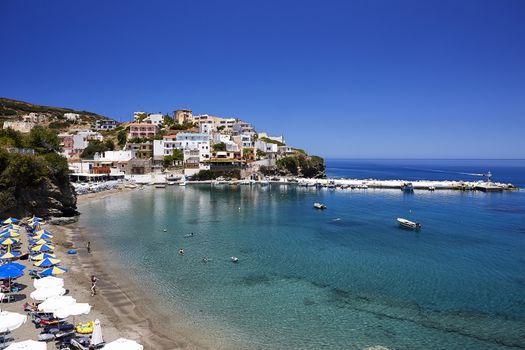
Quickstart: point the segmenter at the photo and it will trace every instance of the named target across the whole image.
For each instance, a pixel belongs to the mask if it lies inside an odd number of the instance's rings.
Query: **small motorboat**
[[[315,209],[319,209],[323,210],[327,208],[326,205],[325,205],[321,203],[317,203],[317,202],[313,204],[313,206]]]
[[[168,180],[167,183],[167,185],[172,186],[176,184],[176,182],[171,180]]]
[[[164,183],[155,183],[155,188],[165,188],[166,186],[166,184]]]
[[[435,187],[433,186],[429,186],[428,189],[430,191],[435,191]]]
[[[414,188],[411,182],[406,182],[401,186],[401,190],[404,192],[411,193],[409,192],[414,192]]]
[[[237,257],[233,256],[232,255],[231,260],[233,263],[238,263],[239,261],[239,259]]]
[[[415,229],[417,230],[421,228],[421,224],[416,222],[411,221],[403,218],[397,218],[397,220],[401,226],[406,228]]]

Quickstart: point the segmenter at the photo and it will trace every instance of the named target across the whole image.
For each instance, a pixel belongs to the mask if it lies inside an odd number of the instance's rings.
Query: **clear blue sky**
[[[90,110],[122,120],[129,119],[135,110],[170,112],[177,108],[191,108],[194,112],[237,117],[250,121],[261,131],[284,135],[290,144],[327,157],[460,158],[525,158],[525,0],[399,1],[386,0],[340,1],[245,1],[107,1],[46,1],[0,0],[0,96],[42,104]]]

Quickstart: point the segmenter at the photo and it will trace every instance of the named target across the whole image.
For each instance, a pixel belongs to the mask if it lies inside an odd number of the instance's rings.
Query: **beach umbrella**
[[[52,235],[52,233],[50,231],[43,229],[38,231],[37,232],[36,230],[35,235],[40,235],[44,234],[53,236]]]
[[[33,239],[52,239],[53,237],[53,235],[49,234],[38,234],[33,237]]]
[[[32,244],[34,245],[48,245],[52,243],[50,240],[40,239],[35,241],[33,239]]]
[[[45,342],[32,340],[24,340],[26,341],[16,342],[11,344],[4,350],[45,350],[47,349],[47,345]]]
[[[18,313],[10,312],[6,311],[2,311],[0,314],[0,333],[3,333],[14,330],[18,328],[26,322],[27,318],[26,316]]]
[[[59,267],[55,266],[51,267],[50,267],[44,270],[39,274],[42,276],[50,276],[62,274],[68,271],[66,268]]]
[[[46,244],[40,244],[42,245],[37,245],[31,248],[32,251],[36,251],[43,252],[50,251],[54,250],[54,246]]]
[[[0,242],[1,245],[11,245],[20,242],[20,239],[16,238],[6,238],[1,241]]]
[[[40,301],[42,301],[53,297],[65,295],[66,291],[63,287],[47,287],[45,288],[39,288],[34,291],[30,293],[30,297],[35,300]]]
[[[38,310],[47,313],[55,312],[57,310],[63,307],[69,305],[74,304],[77,302],[76,301],[73,297],[69,296],[55,296],[57,297],[52,297],[45,300],[45,301],[38,305]]]
[[[96,319],[94,323],[94,326],[93,331],[91,337],[91,344],[95,346],[104,342],[102,334],[102,331],[99,319]]]
[[[5,220],[1,222],[4,224],[13,224],[18,222],[19,220],[15,218],[9,217],[11,218],[9,218]]]
[[[15,238],[20,236],[20,232],[19,234],[18,231],[14,230],[8,230],[6,231],[2,231],[4,232],[0,233],[0,237],[1,239],[10,238]]]
[[[34,265],[38,267],[48,267],[59,264],[61,260],[60,259],[50,258],[46,258],[35,263]]]
[[[9,224],[2,226],[0,229],[1,230],[11,229],[16,230],[20,230],[21,228],[21,226],[16,224]]]
[[[42,260],[48,258],[56,258],[56,256],[55,254],[47,253],[40,253],[40,254],[33,256],[32,257],[33,260]]]
[[[36,289],[41,288],[59,287],[63,287],[64,285],[64,280],[61,278],[56,277],[52,276],[48,276],[40,279],[35,279],[33,284]]]
[[[7,260],[16,258],[20,256],[22,254],[19,252],[13,252],[9,251],[5,253],[1,255],[0,254],[0,259],[3,260]]]
[[[24,274],[23,269],[17,268],[19,267],[10,266],[8,266],[12,264],[5,264],[0,267],[0,279],[9,279],[21,277]]]
[[[6,268],[16,268],[21,270],[25,270],[26,266],[22,264],[14,262],[10,262],[10,263],[0,266],[0,270]]]
[[[72,316],[76,316],[89,313],[91,309],[91,306],[87,303],[72,303],[74,304],[69,304],[62,307],[58,309],[53,312],[55,317],[62,319],[65,318]]]
[[[145,348],[144,347],[135,341],[123,338],[119,338],[119,339],[109,343],[104,346],[104,350],[142,350]]]

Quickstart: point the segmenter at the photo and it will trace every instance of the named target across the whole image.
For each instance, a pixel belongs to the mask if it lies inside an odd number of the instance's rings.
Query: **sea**
[[[128,277],[158,303],[170,318],[173,329],[204,337],[215,349],[363,349],[374,345],[394,349],[525,349],[525,190],[496,193],[416,190],[409,194],[393,189],[319,189],[277,184],[267,186],[191,185],[130,191],[80,205],[80,224],[91,230],[113,261],[129,272]],[[330,177],[387,179],[484,180],[483,173],[492,172],[494,181],[514,184],[525,188],[525,160],[374,160],[328,159],[326,172]],[[423,228],[418,231],[403,229],[395,222],[398,216],[420,222]],[[328,205],[325,211],[312,209],[315,201]],[[239,263],[232,263],[231,256],[238,257]]]

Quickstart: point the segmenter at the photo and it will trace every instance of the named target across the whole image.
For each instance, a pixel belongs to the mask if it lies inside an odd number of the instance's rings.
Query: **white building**
[[[263,152],[268,153],[277,153],[278,151],[278,145],[274,143],[270,143],[259,140],[258,139],[255,143],[255,148]]]
[[[267,138],[267,139],[279,142],[285,144],[285,141],[283,136],[269,136],[266,132],[262,132],[258,134],[258,138],[260,139]]]
[[[199,131],[200,133],[204,133],[210,135],[215,131],[214,122],[212,121],[204,121],[199,123]]]
[[[153,124],[159,126],[157,125],[163,124],[164,120],[164,115],[162,114],[149,114],[143,121],[144,123],[148,123]]]
[[[72,122],[76,122],[80,120],[80,115],[75,113],[64,113],[64,115],[63,115],[65,119]]]
[[[43,124],[48,122],[48,118],[45,114],[41,114],[33,112],[23,116],[22,118],[24,122],[31,122],[37,124]]]
[[[165,137],[161,140],[154,140],[153,145],[153,154],[156,159],[162,157],[172,155],[174,149],[179,149],[183,151],[185,165],[190,165],[193,167],[198,167],[205,170],[208,166],[200,163],[209,159],[210,159],[210,142],[209,135],[204,133],[179,133],[175,136],[170,135]]]
[[[78,150],[83,150],[88,146],[89,142],[89,141],[96,140],[103,141],[103,137],[99,132],[89,131],[91,130],[88,130],[84,131],[80,131],[75,135],[73,135],[73,149]]]
[[[231,139],[230,135],[223,134],[217,133],[216,132],[213,136],[213,141],[216,143],[226,143],[231,141]]]
[[[18,131],[22,133],[28,133],[30,132],[32,128],[36,126],[36,124],[32,122],[18,121],[4,121],[3,124],[3,129],[12,129],[16,131]]]

